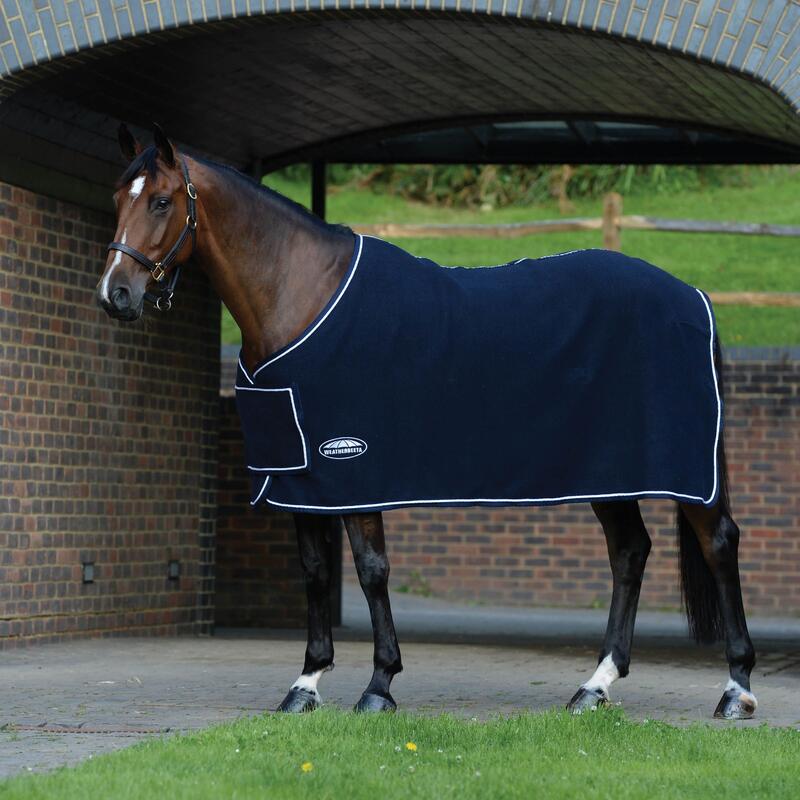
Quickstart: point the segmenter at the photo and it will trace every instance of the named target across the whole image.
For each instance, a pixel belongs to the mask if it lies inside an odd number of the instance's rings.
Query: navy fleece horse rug
[[[357,236],[350,268],[335,295],[303,334],[248,373],[239,362],[236,391],[253,485],[253,500],[289,510],[323,513],[374,511],[414,505],[531,505],[624,498],[665,497],[711,505],[717,496],[716,450],[721,426],[721,406],[714,361],[714,320],[705,295],[646,262],[608,251],[584,250],[494,267],[452,269],[412,255],[380,239]]]

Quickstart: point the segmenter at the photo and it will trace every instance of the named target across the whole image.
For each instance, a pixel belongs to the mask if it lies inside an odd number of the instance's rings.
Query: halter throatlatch
[[[197,226],[196,207],[197,192],[194,186],[191,182],[185,160],[181,159],[181,165],[184,178],[187,197],[187,215],[184,227],[178,239],[161,261],[155,262],[139,251],[122,242],[113,242],[109,244],[107,250],[117,250],[133,258],[148,269],[156,283],[162,284],[170,267],[177,257],[187,238],[191,236],[193,253],[196,243],[196,230]],[[162,285],[159,292],[145,292],[144,298],[152,303],[159,311],[168,311],[171,307],[171,302],[181,269],[180,263],[175,269],[166,285]]]

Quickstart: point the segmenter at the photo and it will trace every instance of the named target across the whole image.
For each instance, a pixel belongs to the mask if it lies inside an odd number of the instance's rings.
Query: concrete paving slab
[[[212,638],[88,640],[8,652],[0,656],[0,725],[0,776],[74,763],[162,732],[187,731],[275,708],[299,672],[304,648],[304,632],[266,631],[244,637],[228,631]],[[539,612],[465,607],[399,595],[394,599],[406,671],[397,677],[392,690],[401,709],[436,714],[444,711],[475,718],[562,706],[593,669],[605,615],[601,612],[561,612],[541,616],[537,624],[551,635],[540,634],[530,620]],[[614,686],[613,696],[634,719],[662,719],[677,723],[709,720],[727,677],[720,648],[692,648],[682,636],[658,635],[658,625],[651,636],[640,636],[630,677]],[[336,670],[324,678],[320,688],[327,703],[347,709],[357,700],[371,673],[372,650],[366,609],[356,590],[346,590],[344,626],[336,632]],[[778,638],[762,646],[753,684],[760,701],[758,720],[774,725],[800,726],[800,639]],[[53,733],[37,727],[44,723],[107,732]]]

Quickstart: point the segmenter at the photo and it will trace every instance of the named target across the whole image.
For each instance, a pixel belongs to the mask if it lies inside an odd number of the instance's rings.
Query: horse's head
[[[168,308],[179,266],[192,253],[196,226],[195,191],[188,177],[186,166],[160,128],[156,125],[154,144],[146,148],[141,147],[124,124],[119,127],[119,146],[130,164],[119,181],[114,197],[116,209],[117,227],[114,242],[110,245],[105,270],[98,284],[96,296],[99,304],[111,317],[132,322],[141,316],[146,296],[160,309]]]

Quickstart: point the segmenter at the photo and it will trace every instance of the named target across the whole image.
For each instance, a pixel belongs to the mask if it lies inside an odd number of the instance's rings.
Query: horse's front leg
[[[389,562],[386,553],[382,515],[378,513],[345,515],[344,520],[350,541],[360,584],[366,597],[370,612],[374,639],[374,670],[371,681],[354,708],[357,712],[374,711],[395,711],[396,704],[389,691],[393,676],[402,670],[401,658],[393,621],[388,593]]]
[[[308,606],[308,637],[304,665],[302,673],[278,708],[280,712],[297,713],[312,711],[322,703],[317,687],[323,673],[334,668],[333,658],[334,654],[331,627],[331,606],[330,591],[333,553],[332,548],[334,526],[341,524],[338,517],[303,514],[295,514],[295,522],[301,563],[304,575]]]
[[[582,685],[566,707],[575,713],[607,703],[609,699],[609,687],[615,680],[628,674],[634,626],[643,574],[651,543],[636,501],[593,503],[593,510],[601,523],[606,538],[613,579],[613,590],[606,633],[597,668],[591,678]]]

